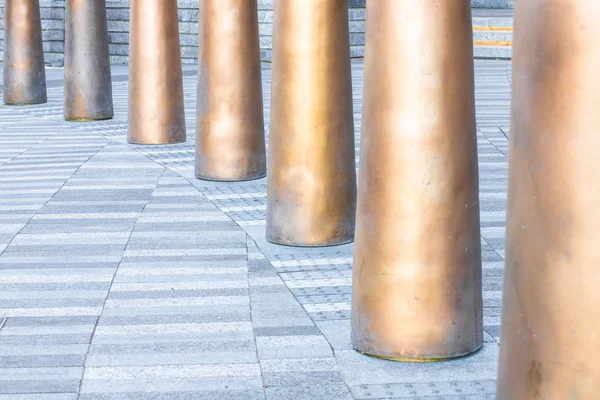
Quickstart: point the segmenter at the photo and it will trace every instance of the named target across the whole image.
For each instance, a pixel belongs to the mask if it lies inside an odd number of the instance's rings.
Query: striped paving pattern
[[[111,286],[89,350],[81,393],[83,399],[105,398],[109,392],[115,399],[124,393],[135,394],[140,398],[146,398],[153,392],[188,392],[191,398],[197,398],[199,390],[208,398],[222,398],[242,394],[250,399],[262,395],[262,384],[250,316],[246,239],[246,234],[184,179],[154,164],[154,168],[159,167],[162,174],[149,194],[143,211],[139,214]]]
[[[48,104],[21,108],[0,108],[0,264],[0,399],[94,400],[149,399],[402,399],[432,398],[455,399],[489,399],[494,398],[502,284],[510,95],[510,64],[506,62],[476,61],[476,73],[484,283],[484,318],[486,346],[472,357],[440,364],[399,364],[362,356],[351,350],[349,316],[351,292],[352,245],[307,249],[276,246],[265,241],[266,179],[240,183],[203,182],[193,178],[196,80],[192,75],[184,77],[188,142],[171,146],[136,146],[126,144],[127,82],[114,83],[116,119],[82,125],[62,121],[62,88],[50,88]],[[354,62],[353,74],[357,156],[359,143],[363,65]],[[271,73],[269,66],[264,66],[263,77],[267,123]]]

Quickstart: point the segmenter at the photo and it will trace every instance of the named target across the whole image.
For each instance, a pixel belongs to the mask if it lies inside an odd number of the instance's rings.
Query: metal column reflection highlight
[[[128,142],[139,144],[165,144],[182,142],[186,140],[180,41],[179,36],[177,0],[131,0],[130,5],[129,99],[129,117]]]
[[[515,39],[506,241],[506,262],[497,399],[597,399],[600,393],[600,364],[598,360],[600,321],[600,211],[600,161],[598,157],[600,116],[600,81],[596,78],[600,67],[600,49],[596,43],[600,33],[600,2],[593,0],[516,0],[515,5]]]
[[[257,6],[257,0],[200,0],[200,21],[196,150],[196,176],[202,179],[224,181],[237,181],[261,178],[266,175],[266,158],[264,130],[262,88]]]
[[[112,89],[105,0],[66,0],[65,39],[64,115],[66,120],[84,121],[109,119],[113,117]]]
[[[41,28],[39,0],[6,0],[4,7],[4,34],[3,85],[4,103],[10,105],[26,105],[47,103],[46,85]]]
[[[483,344],[481,257],[478,192],[478,173],[474,100],[474,83],[471,5],[469,0],[377,0],[367,2],[367,14],[364,97],[358,203],[353,274],[352,341],[354,348],[365,354],[400,361],[436,361],[462,356],[478,350]]]
[[[346,243],[353,240],[356,202],[356,181],[352,97],[347,0],[275,0],[274,8],[273,68],[269,154],[267,223],[267,240],[280,244],[304,246],[320,246]]]

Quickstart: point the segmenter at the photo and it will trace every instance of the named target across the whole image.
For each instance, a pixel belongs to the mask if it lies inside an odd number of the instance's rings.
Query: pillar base
[[[128,144],[147,146],[169,145],[186,143],[186,140],[171,141],[159,142],[145,142],[128,140]]]
[[[454,355],[435,357],[436,356],[423,358],[415,357],[408,357],[388,356],[365,352],[355,349],[359,353],[371,357],[385,360],[390,361],[408,363],[432,363],[441,362],[459,359],[468,357],[478,352],[483,348],[483,344],[472,350]]]
[[[10,103],[4,102],[4,106],[17,107],[29,106],[33,105],[46,104],[48,103],[47,99],[46,101],[32,102],[28,102]]]
[[[262,173],[260,174],[254,175],[242,178],[230,179],[224,179],[216,177],[206,176],[201,175],[197,174],[195,175],[197,179],[206,181],[215,182],[244,182],[257,180],[262,179],[266,177],[266,173]]]
[[[354,242],[354,238],[345,239],[337,241],[332,241],[320,243],[308,244],[288,242],[281,240],[273,239],[266,237],[267,241],[270,243],[289,247],[304,248],[332,247],[346,245]]]
[[[114,118],[115,117],[108,117],[104,118],[94,118],[96,119],[88,118],[65,118],[66,121],[73,122],[81,122],[83,123],[88,122],[92,122],[110,120]]]

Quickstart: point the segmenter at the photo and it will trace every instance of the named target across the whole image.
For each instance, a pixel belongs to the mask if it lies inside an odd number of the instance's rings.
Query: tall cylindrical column
[[[130,5],[129,97],[129,115],[128,142],[138,144],[165,144],[182,142],[186,140],[180,41],[179,36],[177,0],[131,0]]]
[[[105,0],[66,0],[65,32],[64,109],[64,119],[80,121],[109,119],[113,117],[112,89]]]
[[[4,11],[4,34],[3,85],[4,103],[10,105],[26,105],[47,103],[46,85],[42,39],[39,0],[5,0]]]
[[[200,20],[196,152],[196,177],[203,179],[225,181],[235,181],[262,178],[266,173],[266,168],[260,52],[258,27],[257,0],[200,0]]]
[[[600,3],[595,0],[516,0],[515,5],[516,22],[513,73],[513,91],[506,243],[506,258],[498,388],[497,399],[597,399],[600,393],[600,364],[598,360],[600,341],[600,234],[600,161],[598,157],[600,116],[600,81],[596,78],[600,65],[600,49],[596,43],[600,33]]]
[[[273,66],[269,154],[267,224],[267,240],[287,245],[316,246],[340,244],[353,241],[356,200],[356,181],[348,16],[348,0],[275,0],[274,9]]]
[[[482,312],[482,283],[475,110],[471,5],[469,0],[378,0],[367,2],[367,14],[364,97],[357,221],[353,272],[352,341],[354,348],[366,354],[401,361],[434,361],[457,357],[476,351],[483,343]]]

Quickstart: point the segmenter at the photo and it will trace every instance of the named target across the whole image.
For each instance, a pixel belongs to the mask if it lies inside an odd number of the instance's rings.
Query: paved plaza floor
[[[324,248],[289,248],[265,242],[266,179],[241,183],[202,182],[193,177],[196,79],[193,69],[187,66],[184,80],[188,134],[188,143],[169,146],[137,146],[126,144],[127,85],[125,68],[115,68],[114,94],[116,117],[109,122],[71,123],[63,121],[60,71],[49,72],[49,101],[46,105],[0,108],[0,394],[0,400],[253,399],[453,399],[494,399],[497,366],[503,262],[510,91],[510,63],[501,61],[476,61],[476,75],[483,256],[485,345],[476,355],[453,361],[427,364],[397,363],[359,355],[350,345],[350,317],[352,245]],[[357,150],[359,143],[363,64],[353,63],[353,77]],[[265,119],[269,119],[271,66],[264,65]]]

